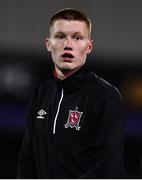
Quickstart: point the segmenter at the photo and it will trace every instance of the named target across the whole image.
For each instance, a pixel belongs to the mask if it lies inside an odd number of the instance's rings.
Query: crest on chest
[[[69,128],[76,128],[74,129],[79,130],[80,128],[79,124],[80,122],[81,117],[83,113],[84,112],[80,112],[76,110],[72,111],[74,110],[69,110],[69,113],[68,117],[66,125],[65,123],[65,128],[71,127]]]

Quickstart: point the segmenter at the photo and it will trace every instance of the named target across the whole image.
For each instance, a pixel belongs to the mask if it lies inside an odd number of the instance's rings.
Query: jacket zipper
[[[57,119],[59,112],[62,100],[63,100],[64,92],[63,94],[63,90],[62,88],[61,94],[60,101],[59,101],[57,110],[56,115],[54,120],[53,133],[54,135],[56,130],[56,125]]]

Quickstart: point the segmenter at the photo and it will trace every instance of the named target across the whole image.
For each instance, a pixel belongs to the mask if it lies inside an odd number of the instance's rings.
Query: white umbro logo
[[[38,114],[37,119],[44,119],[44,115],[47,114],[42,108],[39,112],[38,110]]]

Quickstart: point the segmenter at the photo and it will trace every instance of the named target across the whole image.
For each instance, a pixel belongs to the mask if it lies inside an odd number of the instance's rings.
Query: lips
[[[65,53],[61,56],[64,58],[74,58],[74,56],[70,53]]]

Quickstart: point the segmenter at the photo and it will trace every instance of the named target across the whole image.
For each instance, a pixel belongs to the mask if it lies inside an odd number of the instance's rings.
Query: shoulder
[[[36,96],[39,100],[40,97],[44,97],[47,93],[48,91],[52,92],[52,90],[55,86],[55,81],[52,77],[51,79],[49,79],[43,82],[42,83],[37,85],[33,90],[33,94],[34,98]]]
[[[104,99],[109,98],[116,101],[123,101],[122,95],[121,94],[117,88],[113,85],[109,83],[109,82],[102,78],[92,72],[90,72],[91,80],[92,84],[92,88],[95,89],[97,89],[97,93],[98,97],[102,98]]]

